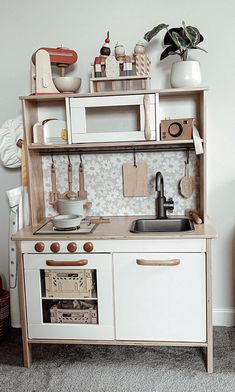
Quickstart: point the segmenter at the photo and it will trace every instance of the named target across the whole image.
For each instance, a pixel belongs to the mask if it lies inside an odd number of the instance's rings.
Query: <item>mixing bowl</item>
[[[81,78],[77,77],[73,77],[65,76],[63,77],[57,77],[53,78],[53,81],[56,87],[60,92],[67,93],[74,93],[78,91],[81,85]]]

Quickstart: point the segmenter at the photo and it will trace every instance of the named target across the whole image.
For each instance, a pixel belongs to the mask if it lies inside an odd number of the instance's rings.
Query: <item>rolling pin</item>
[[[192,219],[194,223],[198,224],[202,224],[202,220],[199,216],[196,210],[186,210],[185,213],[185,215]]]

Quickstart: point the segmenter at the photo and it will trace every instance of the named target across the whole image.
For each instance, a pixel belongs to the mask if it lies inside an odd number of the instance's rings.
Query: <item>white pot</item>
[[[87,199],[83,199],[76,198],[72,199],[59,199],[58,202],[58,210],[59,214],[64,215],[77,215],[82,216],[82,219],[86,217],[87,210],[89,207],[89,203],[88,205]]]
[[[201,85],[202,78],[201,75],[200,65],[198,61],[178,61],[180,62],[173,63],[172,66],[170,78],[170,83],[172,87],[177,88],[186,88],[197,87]]]
[[[75,227],[79,227],[82,219],[82,216],[74,215],[57,215],[53,217],[52,218],[53,226],[58,229],[63,229]]]

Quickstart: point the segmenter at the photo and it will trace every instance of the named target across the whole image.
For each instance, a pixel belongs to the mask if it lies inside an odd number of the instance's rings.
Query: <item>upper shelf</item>
[[[158,93],[160,97],[162,96],[187,95],[199,95],[203,92],[209,89],[206,87],[199,87],[197,88],[175,88],[165,89],[137,90],[115,91],[108,92],[88,93],[80,93],[74,94],[70,93],[64,94],[66,93],[50,94],[42,94],[34,95],[34,94],[27,96],[20,96],[19,99],[24,100],[42,101],[49,100],[63,100],[66,98],[75,98],[103,96],[124,95],[130,95],[149,94]]]

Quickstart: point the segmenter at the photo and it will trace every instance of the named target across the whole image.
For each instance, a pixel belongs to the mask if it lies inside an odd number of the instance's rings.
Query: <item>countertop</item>
[[[194,224],[195,230],[190,232],[180,232],[175,233],[171,232],[151,233],[131,233],[130,230],[131,225],[134,220],[143,218],[148,219],[155,218],[152,216],[120,216],[116,217],[112,216],[113,217],[104,217],[110,219],[110,223],[104,223],[98,224],[94,231],[88,234],[55,234],[55,231],[53,234],[35,235],[33,233],[37,228],[41,226],[43,222],[39,225],[35,226],[27,226],[12,236],[12,239],[18,241],[63,240],[89,240],[123,240],[166,239],[197,239],[206,238],[210,239],[217,238],[217,234],[213,226],[209,220],[203,224]]]

